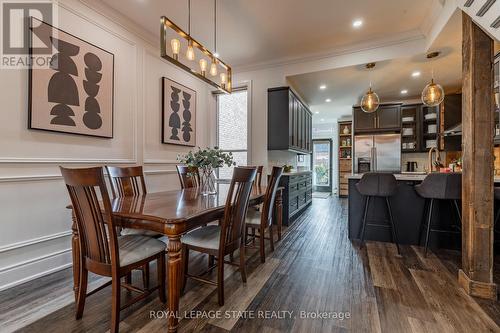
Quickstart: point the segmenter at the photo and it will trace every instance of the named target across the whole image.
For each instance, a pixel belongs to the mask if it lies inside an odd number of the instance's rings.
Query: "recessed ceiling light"
[[[319,114],[319,111],[315,111],[315,114]]]
[[[326,85],[320,85],[319,88],[321,90],[325,90],[326,89]]]
[[[415,71],[411,74],[413,78],[414,77],[418,77],[422,74],[421,73],[420,71]]]
[[[352,24],[352,25],[354,28],[358,28],[362,26],[363,25],[363,21],[360,19],[356,19],[358,20],[354,20]]]
[[[408,92],[408,90],[404,89],[402,91],[401,89],[401,94],[407,94]]]
[[[332,101],[330,100],[332,99],[328,98],[324,101],[328,103]]]
[[[319,119],[323,122],[326,120],[323,118]]]

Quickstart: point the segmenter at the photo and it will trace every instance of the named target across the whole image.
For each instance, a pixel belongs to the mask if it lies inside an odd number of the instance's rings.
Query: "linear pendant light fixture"
[[[160,36],[161,57],[188,72],[207,83],[226,93],[231,93],[232,89],[232,71],[231,67],[219,59],[217,52],[217,12],[216,0],[214,0],[214,54],[191,36],[191,1],[188,0],[188,31],[187,33],[172,21],[164,16],[161,17]],[[195,61],[199,52],[199,61]]]

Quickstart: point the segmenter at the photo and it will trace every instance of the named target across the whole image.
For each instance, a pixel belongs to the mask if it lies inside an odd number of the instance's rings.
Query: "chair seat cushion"
[[[153,237],[160,237],[163,235],[161,234],[153,231],[141,229],[127,228],[123,228],[120,233],[122,236],[129,235],[139,235]]]
[[[262,215],[261,211],[258,210],[252,207],[249,207],[247,213],[246,220],[246,224],[253,227],[260,227],[261,221],[261,215]]]
[[[166,244],[163,242],[153,238],[147,236],[137,235],[127,235],[118,237],[119,255],[120,262],[120,266],[126,266],[135,263],[152,256],[161,252],[165,252]]]
[[[220,226],[216,225],[207,225],[207,226],[196,229],[182,237],[182,243],[188,245],[208,249],[215,250],[219,249],[220,236],[221,230]]]

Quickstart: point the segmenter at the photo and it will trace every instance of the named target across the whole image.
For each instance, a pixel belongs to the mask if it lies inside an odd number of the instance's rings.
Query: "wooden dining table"
[[[144,194],[139,196],[115,198],[111,201],[114,220],[119,227],[149,230],[166,235],[168,239],[167,249],[168,253],[167,267],[168,277],[168,309],[169,313],[168,326],[168,332],[176,332],[178,327],[180,293],[182,277],[182,255],[181,236],[187,232],[207,223],[223,219],[224,207],[230,184],[226,183],[216,183],[217,193],[209,195],[202,195],[197,188],[192,188]],[[75,217],[72,213],[72,244],[73,266],[75,300],[77,295],[80,276],[80,268],[79,237]],[[278,232],[278,239],[281,239],[282,228],[282,187],[277,192],[274,211]],[[266,192],[266,187],[254,185],[250,196],[249,206],[253,206],[262,203]]]

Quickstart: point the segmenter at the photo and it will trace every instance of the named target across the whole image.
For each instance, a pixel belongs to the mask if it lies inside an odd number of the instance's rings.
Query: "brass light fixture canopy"
[[[231,93],[232,89],[232,68],[220,59],[214,56],[214,54],[184,31],[173,22],[163,15],[161,18],[160,32],[161,38],[160,42],[161,50],[161,57],[167,60],[173,64],[207,83],[226,93]],[[206,68],[204,74],[198,68],[198,63],[194,61],[187,61],[184,64],[180,58],[182,51],[179,52],[180,46],[174,50],[168,50],[171,43],[170,39],[167,42],[167,30],[169,29],[176,33],[176,38],[187,41],[187,45],[191,45],[196,49],[197,49],[211,62],[216,58],[216,64],[221,70],[220,76],[211,78],[213,77],[206,74]],[[173,52],[177,50],[177,54]]]
[[[431,52],[426,55],[426,58],[429,59],[435,58],[440,55],[440,52],[438,51],[434,51],[436,52]]]

